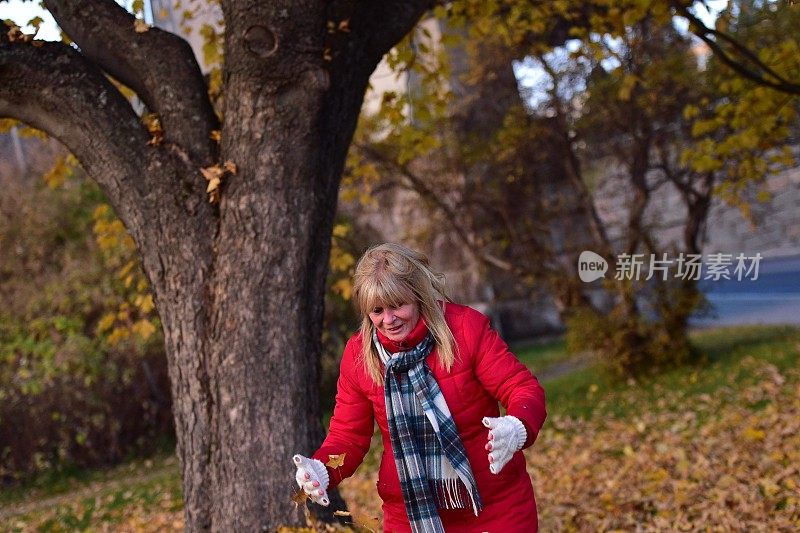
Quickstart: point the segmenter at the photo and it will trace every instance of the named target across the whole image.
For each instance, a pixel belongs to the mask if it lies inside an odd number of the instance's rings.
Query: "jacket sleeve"
[[[349,341],[346,347],[341,361],[333,414],[330,422],[328,434],[322,445],[312,456],[325,464],[330,477],[329,490],[335,487],[344,479],[352,475],[361,463],[370,446],[374,427],[374,417],[372,403],[355,381],[355,362],[353,341]],[[329,455],[339,455],[346,454],[342,466],[335,468],[328,466]]]
[[[527,438],[522,448],[527,448],[533,444],[546,418],[545,393],[536,377],[516,357],[509,349],[507,344],[492,327],[488,318],[477,310],[469,309],[464,325],[467,338],[471,337],[475,352],[474,370],[477,378],[488,392],[502,404],[508,414],[516,417],[521,420],[527,431]]]

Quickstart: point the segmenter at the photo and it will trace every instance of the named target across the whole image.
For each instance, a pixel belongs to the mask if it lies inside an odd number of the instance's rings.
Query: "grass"
[[[180,474],[174,454],[161,454],[149,459],[132,461],[111,469],[93,470],[80,473],[62,473],[49,485],[43,485],[45,478],[38,478],[36,486],[27,485],[28,493],[23,493],[24,487],[4,495],[0,511],[0,530],[17,532],[28,531],[54,532],[94,530],[144,530],[149,531],[180,530],[183,506]],[[140,524],[150,524],[151,528],[139,529]]]
[[[768,362],[781,371],[800,366],[800,327],[755,326],[703,330],[691,333],[692,342],[705,356],[703,363],[675,369],[637,382],[616,382],[608,378],[595,363],[541,379],[547,394],[549,418],[545,431],[554,419],[579,418],[598,420],[634,418],[640,413],[686,408],[705,395],[714,396],[715,392],[737,390],[758,379],[751,371],[754,366],[747,361]],[[114,468],[88,471],[68,469],[56,474],[47,474],[23,486],[0,492],[0,530],[17,531],[131,530],[154,531],[181,530],[181,496],[179,471],[173,454],[160,454],[150,459],[133,461]],[[538,344],[513,347],[518,357],[538,375],[546,376],[549,370],[577,359],[566,351],[563,339]],[[379,459],[380,437],[376,435],[371,452],[360,470],[374,472]],[[750,403],[736,398],[754,412],[769,408],[769,402],[758,400]],[[675,403],[664,404],[664,396],[678,397]]]
[[[695,331],[690,336],[692,342],[704,356],[703,362],[695,365],[680,367],[634,382],[619,382],[608,377],[597,364],[580,369],[544,382],[549,414],[585,418],[611,414],[618,417],[624,417],[642,410],[658,406],[664,390],[680,390],[685,398],[707,394],[712,395],[722,387],[740,386],[752,382],[753,378],[741,363],[742,359],[748,356],[773,364],[781,371],[798,365],[800,357],[800,328],[787,326],[744,326]]]
[[[567,352],[564,338],[541,342],[517,345],[511,347],[512,352],[518,357],[520,361],[536,373],[545,373],[555,365],[577,357]]]
[[[132,459],[116,466],[105,468],[85,469],[72,465],[64,465],[57,469],[48,470],[22,484],[3,489],[0,493],[0,507],[27,498],[47,498],[68,492],[82,486],[118,479],[130,473],[161,469],[174,462],[174,443],[166,439],[156,447],[160,451],[149,458]]]

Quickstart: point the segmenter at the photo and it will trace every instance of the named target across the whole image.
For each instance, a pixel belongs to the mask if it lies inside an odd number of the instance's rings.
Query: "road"
[[[704,280],[699,284],[713,307],[712,315],[703,317],[694,317],[691,321],[691,326],[700,327],[723,325],[759,324],[800,324],[800,255],[788,257],[767,259],[760,260],[758,279],[728,280]]]

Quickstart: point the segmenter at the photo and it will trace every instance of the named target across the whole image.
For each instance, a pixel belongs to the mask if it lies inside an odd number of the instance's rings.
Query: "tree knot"
[[[274,31],[267,27],[260,25],[255,25],[248,28],[245,32],[244,38],[247,50],[262,58],[266,58],[272,55],[278,49],[278,39]]]

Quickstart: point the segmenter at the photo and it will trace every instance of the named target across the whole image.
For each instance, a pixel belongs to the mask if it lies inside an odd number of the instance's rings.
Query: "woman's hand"
[[[311,500],[323,506],[328,506],[330,502],[327,493],[327,489],[329,482],[329,475],[323,463],[316,459],[308,458],[298,454],[293,456],[293,463],[297,466],[296,479],[297,483],[301,487]]]
[[[485,448],[489,452],[488,459],[490,466],[490,471],[497,475],[510,460],[515,452],[521,449],[527,437],[527,432],[523,424],[518,418],[509,415],[502,417],[484,417],[482,421],[485,426],[490,429],[488,436],[488,441]]]

